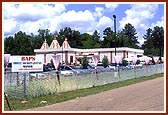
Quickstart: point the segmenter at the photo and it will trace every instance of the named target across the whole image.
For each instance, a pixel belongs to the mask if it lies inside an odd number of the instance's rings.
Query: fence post
[[[4,95],[9,109],[11,112],[11,108],[7,97],[5,92],[4,91]]]
[[[26,76],[24,72],[24,98],[27,99],[26,88]]]

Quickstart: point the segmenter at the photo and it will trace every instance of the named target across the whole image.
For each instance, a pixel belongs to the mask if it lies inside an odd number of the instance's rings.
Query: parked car
[[[116,68],[116,64],[114,63],[109,64],[108,66],[111,70],[115,70]]]
[[[74,66],[65,65],[61,65],[59,68],[60,73],[64,75],[66,75],[79,74],[80,73],[79,69]]]
[[[67,76],[70,76],[74,74],[73,71],[67,70],[62,70],[61,69],[60,74]]]
[[[120,62],[117,66],[119,70],[130,70],[132,68],[128,65],[126,66],[121,63]]]
[[[46,65],[43,65],[43,72],[53,71],[53,69]]]
[[[130,65],[132,69],[137,68],[142,68],[144,66],[141,64],[137,64],[135,65]]]
[[[40,79],[46,78],[46,75],[42,73],[31,73],[30,76]]]

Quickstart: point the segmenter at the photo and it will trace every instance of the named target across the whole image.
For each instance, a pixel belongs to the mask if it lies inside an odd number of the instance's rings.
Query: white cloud
[[[104,16],[100,18],[98,23],[97,24],[97,28],[110,27],[113,25],[113,20],[111,18]]]
[[[81,33],[83,32],[94,31],[92,30],[95,26],[95,16],[94,18],[93,13],[88,10],[83,11],[79,11],[77,12],[73,10],[71,11],[65,12],[58,17],[59,19],[58,18],[59,23],[58,25],[62,28],[67,27],[71,27],[71,28],[81,32]]]
[[[166,26],[164,24],[164,16],[162,16],[160,20],[155,23],[152,23],[151,26],[153,28],[156,26],[162,27]]]
[[[126,17],[123,17],[121,21],[119,21],[120,25],[120,29],[124,28],[125,24],[130,23],[136,28],[137,28],[137,29],[142,27],[146,28],[148,25],[148,19],[150,19],[154,18],[155,13],[158,8],[158,5],[156,4],[136,4],[134,5],[130,5],[133,6],[129,9],[125,11]],[[142,24],[144,25],[141,25]]]
[[[55,20],[55,17],[57,17],[63,12],[67,9],[65,9],[66,4],[54,4],[50,5],[48,4],[44,4],[22,3],[17,4],[9,3],[5,3],[3,4],[4,14],[4,31],[5,35],[9,34],[13,34],[18,31],[23,31],[27,33],[28,34],[32,33],[36,34],[39,28],[45,28],[51,29],[52,32],[54,32],[57,26],[57,20]]]
[[[10,34],[8,35],[11,35],[16,32],[16,31],[18,28],[18,22],[13,20],[4,20],[3,22],[5,26],[4,26],[3,30],[4,28],[4,34],[6,35]]]
[[[74,21],[79,22],[79,21],[83,22],[90,21],[94,21],[95,20],[91,12],[87,10],[83,11],[75,12],[77,11],[71,10],[73,11],[64,12],[64,13],[60,15],[60,19],[62,23],[62,21],[65,22],[73,22]]]
[[[32,34],[37,34],[38,29],[48,29],[53,33],[65,27],[70,27],[81,33],[87,33],[91,34],[96,30],[97,30],[102,33],[105,28],[108,27],[113,27],[113,20],[111,16],[108,17],[108,13],[114,12],[119,5],[115,3],[113,4],[109,3],[104,5],[106,6],[104,7],[99,7],[95,6],[93,11],[90,10],[78,11],[73,10],[69,11],[66,10],[66,4],[59,3],[50,5],[48,4],[33,4],[21,3],[17,4],[9,3],[5,3],[4,5],[3,3],[4,13],[4,25],[3,23],[4,31],[5,35],[9,34],[11,35],[15,33],[15,32],[22,31],[26,32],[27,34],[34,33]],[[150,24],[148,21],[153,18],[154,18],[155,12],[156,11],[158,6],[155,4],[138,4],[136,5],[132,4],[130,9],[127,9],[125,12],[126,16],[122,18],[119,22],[120,24],[120,28],[123,28],[127,23],[131,23],[138,31],[139,40],[143,41],[142,36],[142,31],[145,32],[145,30],[151,26],[159,25],[163,25],[163,18],[155,23]]]
[[[102,17],[102,16],[104,12],[104,8],[102,7],[95,7],[95,11],[93,15],[96,17]]]
[[[150,19],[153,19],[156,11],[157,11],[158,7],[158,4],[132,4],[130,9],[128,9],[125,11],[126,17],[123,17],[122,20],[119,21],[120,25],[119,29],[123,29],[125,25],[126,24],[130,23],[131,24],[136,28],[137,32],[138,40],[140,43],[140,45],[142,45],[144,41],[143,36],[145,33],[147,28],[148,29],[150,26]]]
[[[59,14],[65,11],[65,5],[63,4],[55,4],[54,6],[46,4],[36,4],[28,3],[14,4],[6,3],[5,5],[4,3],[4,8],[5,18],[14,18],[15,20],[26,21],[36,21],[43,18],[48,18],[52,17],[56,15],[61,15]]]
[[[111,10],[109,11],[111,12],[115,11],[115,10],[119,5],[115,3],[107,3],[109,4],[105,4],[105,7]]]

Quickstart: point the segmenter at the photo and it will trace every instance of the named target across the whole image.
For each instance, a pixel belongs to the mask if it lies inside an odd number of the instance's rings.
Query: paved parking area
[[[29,111],[47,111],[62,112],[66,111],[77,112],[87,112],[91,111],[91,112],[95,111],[97,112],[104,111],[108,112],[129,111],[155,111],[164,112],[164,77],[160,77],[155,79],[146,81],[123,87],[103,92],[96,94],[67,101],[43,107],[40,107],[32,109],[26,110]]]

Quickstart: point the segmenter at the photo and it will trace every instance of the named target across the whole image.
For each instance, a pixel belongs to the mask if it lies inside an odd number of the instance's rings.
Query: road
[[[128,111],[155,111],[164,112],[164,77],[160,77],[155,79],[146,81],[123,87],[107,91],[102,92],[97,94],[90,95],[85,97],[82,97],[67,101],[50,105],[44,107],[40,107],[32,109],[26,110],[29,111],[53,111],[58,112],[62,111],[81,112],[87,112],[92,111],[90,112],[101,111],[111,112]]]

